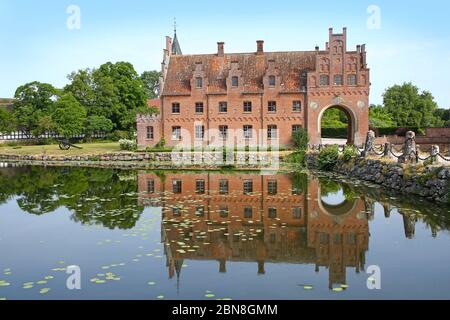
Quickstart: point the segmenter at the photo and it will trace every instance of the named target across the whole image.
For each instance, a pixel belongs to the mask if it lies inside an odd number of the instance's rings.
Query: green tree
[[[450,109],[440,109],[442,108],[435,110],[434,116],[442,120],[443,124],[443,126],[448,127],[450,127]]]
[[[103,116],[92,115],[87,118],[85,126],[87,135],[91,135],[97,132],[103,132],[107,133],[112,131],[114,127],[112,121],[108,119]]]
[[[427,91],[419,92],[419,88],[411,83],[405,83],[402,85],[395,85],[387,89],[383,96],[384,100],[384,106],[391,115],[398,126],[407,127],[417,127],[422,128],[433,127],[442,125],[442,121],[433,115],[438,107],[431,93]]]
[[[16,91],[15,95],[15,99],[13,110],[13,115],[16,120],[18,129],[22,131],[30,133],[35,137],[42,133],[43,127],[47,126],[49,117],[53,113],[58,92],[52,85],[38,82],[31,82],[19,87]]]
[[[381,105],[371,105],[369,109],[370,125],[370,127],[375,128],[392,128],[397,126],[396,122],[393,119],[393,117],[391,113],[386,108]]]
[[[72,94],[66,93],[61,96],[55,103],[56,106],[55,111],[52,116],[55,127],[57,132],[64,137],[68,137],[81,134],[84,130],[84,124],[86,120],[86,111],[84,107],[78,102]]]
[[[146,71],[141,74],[141,79],[144,84],[144,87],[146,92],[149,99],[153,99],[157,97],[157,88],[159,85],[160,72],[156,71]]]
[[[96,97],[95,86],[92,73],[93,73],[93,69],[84,69],[77,72],[73,72],[67,77],[70,82],[71,83],[64,87],[64,92],[70,92],[77,99],[80,104],[86,108],[88,114],[92,114],[95,108],[97,101]]]
[[[100,68],[93,71],[93,78],[95,86],[95,92],[97,101],[95,105],[95,110],[92,110],[92,115],[104,116],[112,121],[118,130],[136,131],[136,113],[148,112],[147,103],[147,96],[143,82],[130,63],[123,62],[113,63],[108,62],[99,67]]]
[[[9,133],[14,131],[15,129],[15,120],[12,113],[5,109],[0,107],[0,133]]]
[[[346,128],[348,125],[348,119],[346,114],[341,110],[337,108],[328,108],[323,115],[322,120],[322,127],[325,128]]]

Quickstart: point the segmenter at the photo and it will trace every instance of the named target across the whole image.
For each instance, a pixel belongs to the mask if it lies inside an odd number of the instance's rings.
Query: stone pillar
[[[440,161],[440,157],[439,159],[438,155],[440,152],[440,147],[437,145],[433,145],[431,148],[431,159],[432,163],[439,163]]]
[[[370,153],[374,151],[374,148],[375,132],[371,130],[369,130],[367,134],[365,144],[364,146],[363,157],[367,157]]]
[[[416,156],[417,158],[417,150],[415,138],[415,133],[409,130],[406,134],[405,140],[403,148],[403,153],[401,157],[398,160],[399,163],[416,163],[417,161]]]

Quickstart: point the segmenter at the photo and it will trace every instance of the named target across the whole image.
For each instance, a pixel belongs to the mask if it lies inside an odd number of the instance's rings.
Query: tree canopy
[[[64,137],[68,137],[76,135],[80,135],[84,130],[84,126],[86,119],[86,110],[75,98],[71,93],[64,93],[55,103],[55,110],[52,116],[52,118],[56,131],[57,132]]]
[[[143,81],[146,92],[149,99],[153,99],[157,97],[157,90],[159,86],[159,80],[161,73],[157,71],[146,71],[141,74],[141,80]]]
[[[387,89],[383,96],[384,107],[392,116],[397,126],[404,127],[416,127],[420,128],[435,127],[443,125],[443,121],[435,116],[435,113],[438,108],[437,104],[434,100],[434,98],[430,92],[426,91],[419,92],[419,88],[411,83],[405,83],[402,85],[395,85]]]

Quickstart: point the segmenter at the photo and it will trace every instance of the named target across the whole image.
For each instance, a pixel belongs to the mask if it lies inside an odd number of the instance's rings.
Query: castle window
[[[348,85],[357,85],[357,76],[354,74],[350,74],[349,76],[348,74],[348,80],[347,78]]]
[[[180,114],[180,103],[172,103],[172,113],[175,114]]]
[[[334,85],[338,85],[339,86],[343,85],[343,76],[341,75],[334,75]]]
[[[227,102],[219,102],[219,113],[227,113]]]
[[[180,180],[173,180],[172,183],[173,189],[172,187],[173,193],[178,194],[180,194],[182,191],[182,181]]]
[[[245,194],[249,194],[253,192],[253,181],[251,180],[244,180],[243,187],[243,193]]]
[[[278,137],[278,133],[277,126],[275,125],[269,125],[268,128],[268,139],[276,139]]]
[[[251,113],[252,111],[252,102],[250,101],[245,101],[243,107],[244,109],[244,113]]]
[[[195,112],[199,114],[202,114],[204,111],[204,104],[201,102],[197,102],[195,105]]]
[[[269,101],[268,104],[268,112],[271,113],[275,113],[277,108],[276,103],[276,101]]]
[[[248,206],[244,208],[244,218],[247,219],[251,219],[252,217],[252,212],[253,214],[252,210],[253,211],[251,206]]]
[[[173,216],[177,216],[177,217],[181,216],[181,208],[177,207],[174,207],[172,210]]]
[[[224,140],[226,140],[228,137],[228,126],[224,125],[220,125],[222,126],[219,126],[220,137]]]
[[[155,192],[155,188],[154,179],[148,179],[147,182],[147,191],[149,194],[153,194]]]
[[[300,131],[302,127],[301,125],[293,125],[292,128],[292,133],[294,133]]]
[[[196,209],[196,213],[195,211],[196,216],[203,217],[205,213],[205,207],[203,206],[198,206]]]
[[[277,208],[272,208],[274,207],[268,209],[268,217],[271,219],[276,219],[277,217]]]
[[[327,75],[320,75],[320,85],[323,86],[328,86],[329,84],[329,76]]]
[[[228,206],[221,206],[219,210],[219,214],[221,218],[227,218],[229,214],[229,211]]]
[[[219,183],[219,193],[222,194],[228,194],[229,192],[229,187],[228,180],[220,180]]]
[[[201,77],[197,77],[196,80],[196,88],[199,89],[203,87],[203,79]]]
[[[268,183],[268,194],[271,195],[276,195],[277,193],[277,181],[275,180],[269,180]]]
[[[175,127],[172,127],[172,140],[181,140],[181,127],[177,126],[173,126]]]
[[[153,140],[154,138],[154,130],[153,126],[148,126],[147,129],[147,139],[149,140]]]
[[[276,83],[276,77],[272,75],[270,76],[269,77],[269,87],[275,87]]]
[[[301,101],[293,101],[293,105],[292,108],[293,112],[301,112]]]
[[[231,80],[233,81],[231,81],[232,83],[232,87],[238,87],[239,83],[239,78],[237,76],[233,76]]]
[[[199,194],[204,194],[205,192],[205,180],[196,180],[196,193]]]
[[[253,127],[250,125],[244,125],[243,128],[244,134],[244,138],[247,139],[251,139],[253,135]]]
[[[204,139],[205,131],[205,127],[202,125],[196,125],[195,128],[195,138],[198,140],[202,140]]]
[[[292,208],[292,217],[295,219],[301,219],[301,207],[296,207]]]

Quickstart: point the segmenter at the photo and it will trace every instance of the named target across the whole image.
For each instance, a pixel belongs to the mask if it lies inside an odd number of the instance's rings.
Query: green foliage
[[[107,133],[111,132],[114,126],[114,125],[111,120],[103,116],[92,115],[87,118],[85,126],[85,130],[88,135],[91,135],[97,132],[103,132]]]
[[[160,141],[155,145],[155,148],[162,149],[164,149],[166,144],[165,138],[163,136]]]
[[[286,161],[287,163],[298,164],[303,165],[305,162],[306,151],[304,150],[300,151],[298,151],[291,153],[288,157],[287,155]]]
[[[343,127],[345,128],[322,128],[321,133],[322,138],[339,138],[346,139],[347,137],[348,131],[347,127]]]
[[[359,156],[358,150],[357,150],[355,146],[351,145],[346,145],[344,148],[343,154],[342,156],[343,160],[347,162]]]
[[[307,131],[305,128],[300,128],[292,133],[292,143],[295,149],[298,150],[307,150],[308,146],[309,138]]]
[[[132,140],[124,139],[120,139],[122,140],[119,140],[120,149],[122,150],[131,151],[135,151],[137,150],[137,146],[136,141]]]
[[[328,178],[319,178],[321,194],[321,196],[327,196],[331,194],[334,194],[338,192],[342,189],[342,186],[337,182]]]
[[[443,121],[435,116],[435,112],[438,108],[433,96],[430,92],[426,91],[419,92],[419,88],[410,83],[405,83],[402,85],[395,85],[387,89],[383,96],[384,100],[384,105],[386,109],[392,116],[397,125],[403,127],[412,126],[422,128],[443,126]]]
[[[15,96],[15,100],[13,108],[13,116],[16,120],[17,128],[18,130],[31,133],[35,137],[42,133],[47,129],[52,127],[51,116],[55,108],[55,103],[56,97],[59,91],[49,84],[37,82],[31,82],[19,87],[16,91]]]
[[[87,69],[73,73],[68,77],[71,82],[64,90],[72,93],[79,102],[86,108],[88,116],[100,116],[110,120],[114,125],[114,129],[132,132],[136,130],[136,115],[139,113],[145,113],[149,112],[147,105],[147,94],[145,90],[143,82],[130,63],[122,62],[113,63],[108,62],[93,70]]]
[[[78,135],[84,132],[84,124],[86,120],[86,111],[84,107],[77,101],[71,93],[66,93],[61,96],[55,103],[55,111],[52,116],[52,117],[56,131],[62,136],[67,137]]]
[[[346,128],[348,125],[348,118],[345,112],[337,108],[328,108],[324,113],[322,119],[322,128]]]
[[[325,148],[320,151],[318,158],[318,166],[320,170],[329,171],[330,171],[334,168],[338,161],[339,157],[339,150],[337,145],[333,145]]]
[[[144,88],[149,99],[153,99],[157,97],[157,95],[156,88],[157,88],[159,84],[160,72],[156,71],[146,71],[141,74],[141,79],[144,85]]]
[[[0,108],[0,133],[9,133],[14,131],[15,129],[15,118],[14,118],[12,113],[3,108]]]
[[[434,116],[442,120],[444,128],[445,127],[450,127],[450,109],[437,109],[434,114]]]
[[[106,139],[112,141],[116,142],[122,139],[129,139],[131,135],[129,135],[131,134],[127,131],[116,130],[106,135]]]
[[[370,125],[371,128],[384,128],[395,127],[396,123],[393,118],[392,114],[384,107],[380,105],[371,105],[369,109]]]

